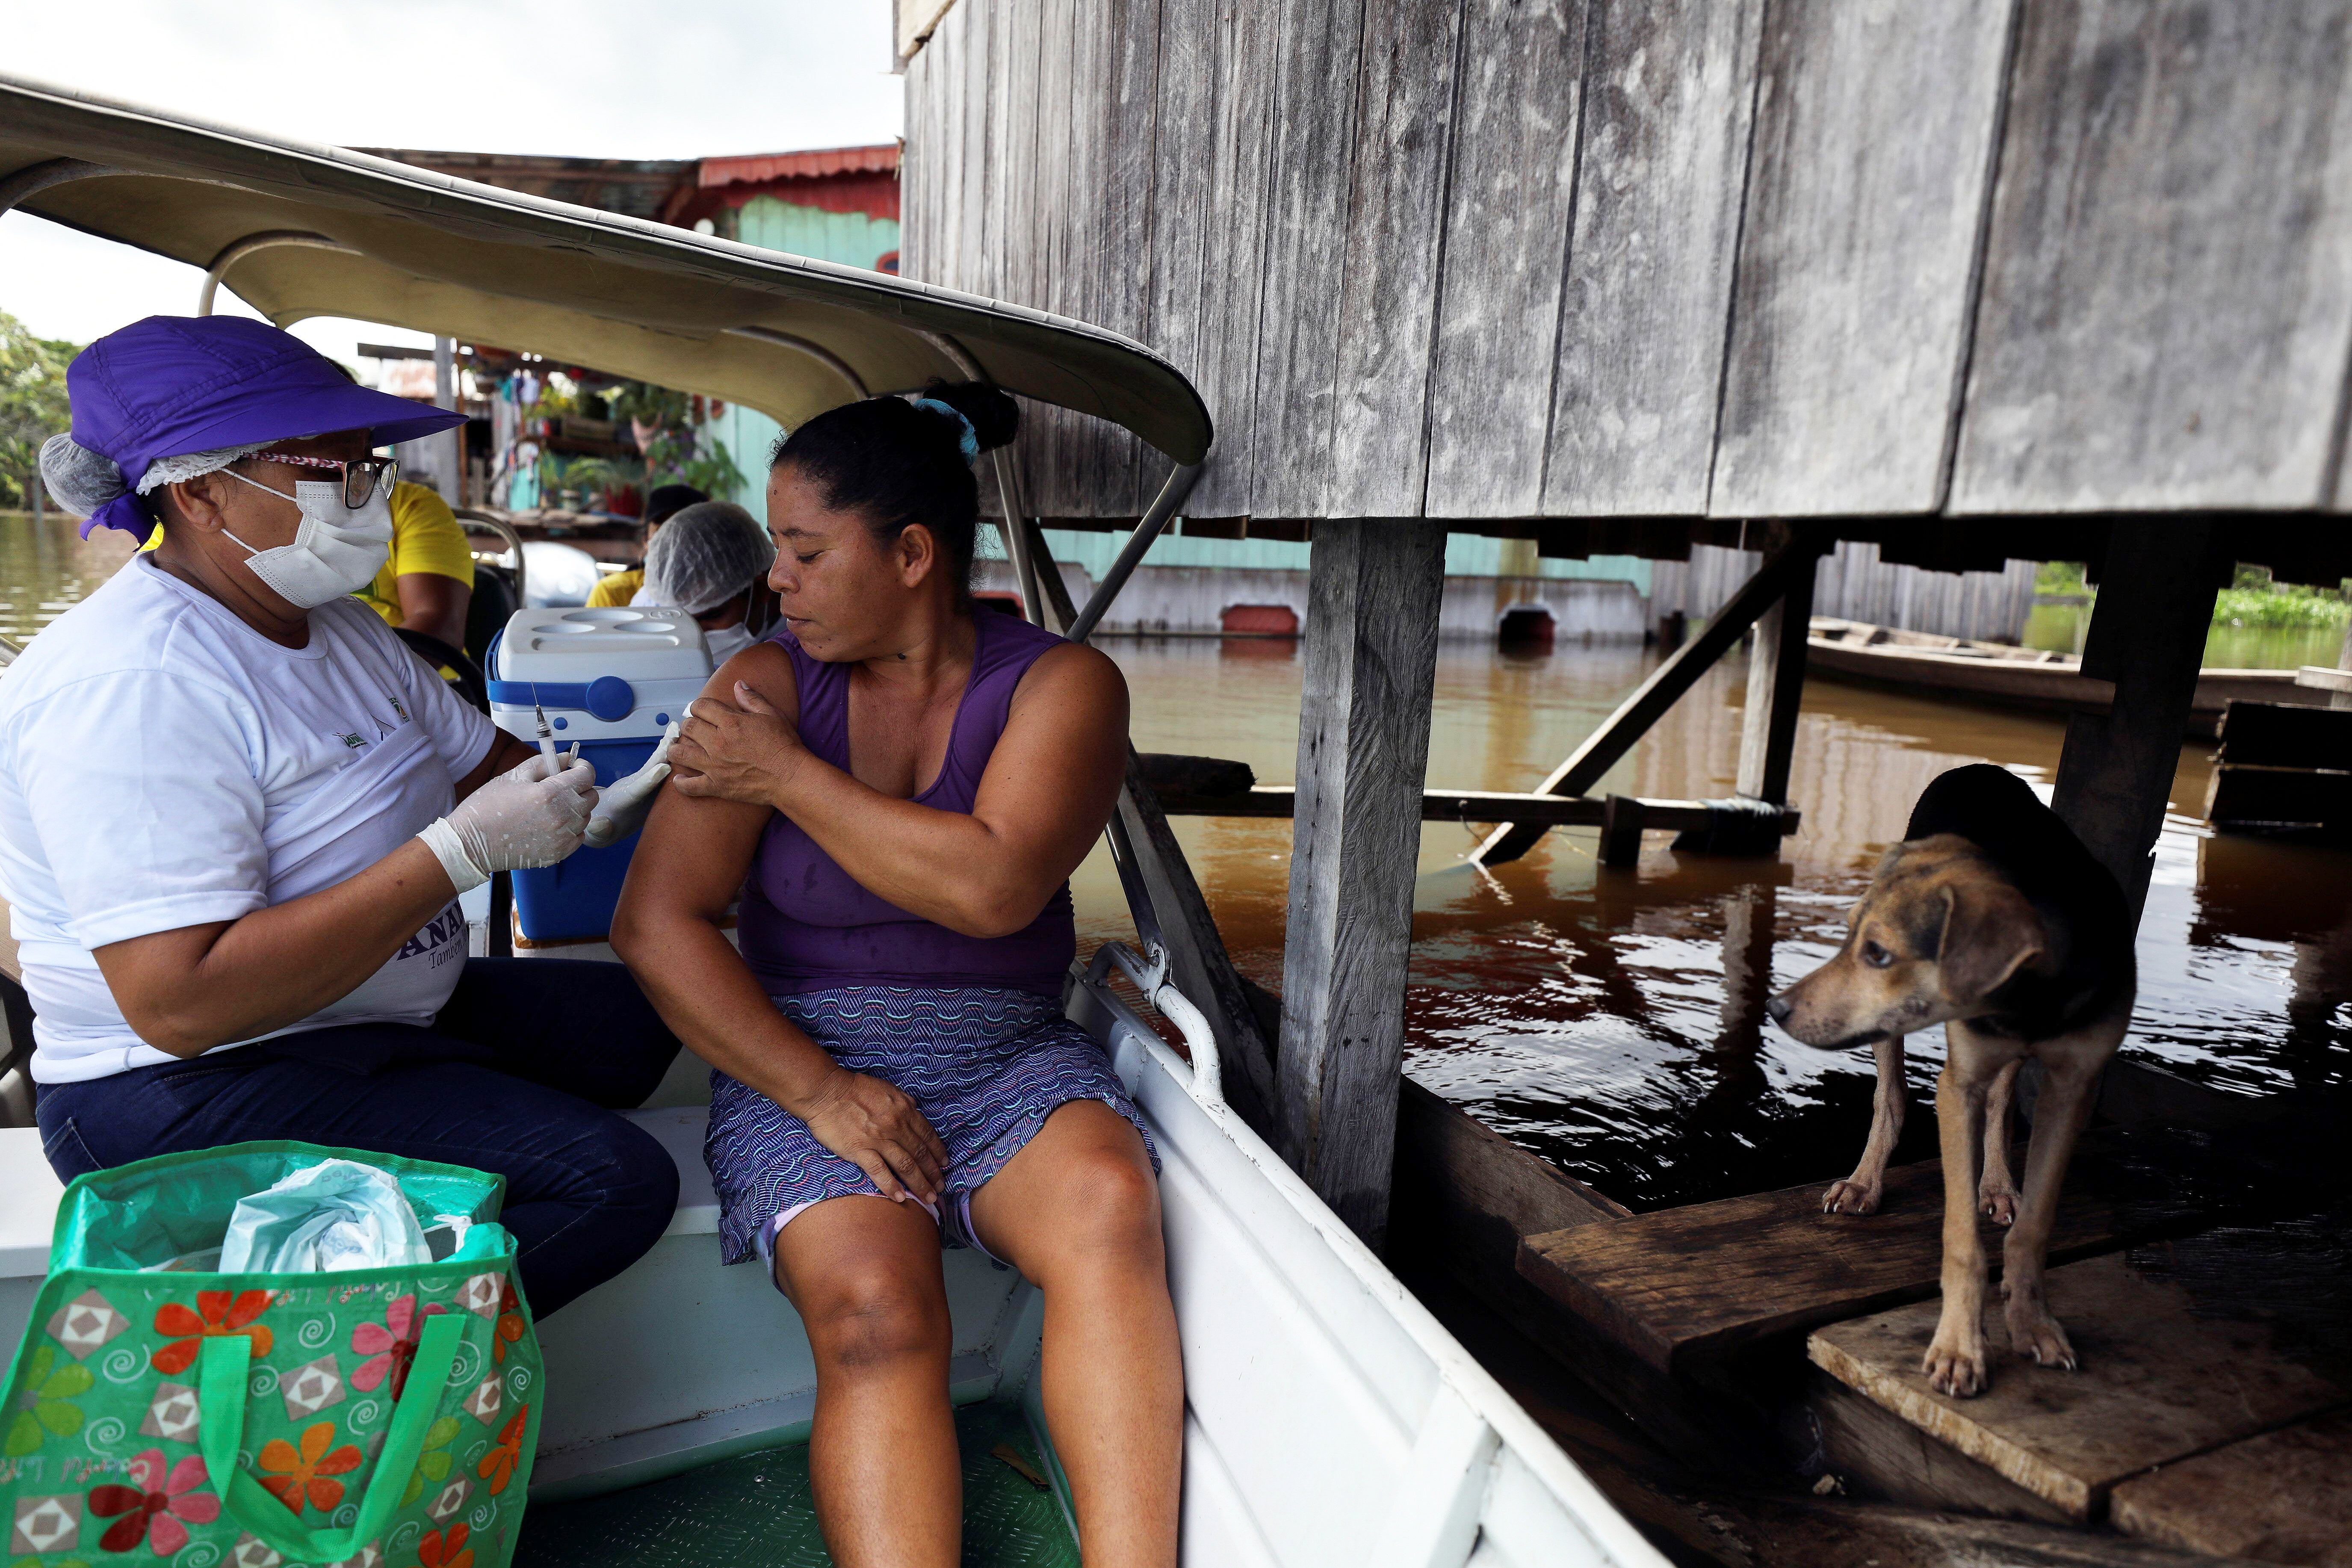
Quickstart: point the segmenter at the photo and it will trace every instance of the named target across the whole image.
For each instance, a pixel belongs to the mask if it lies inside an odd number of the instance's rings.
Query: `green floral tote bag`
[[[504,1180],[475,1170],[291,1142],[255,1142],[150,1160],[76,1179],[61,1201],[49,1268],[0,1399],[0,1564],[7,1568],[103,1568],[129,1563],[197,1568],[505,1568],[522,1517],[543,1397],[540,1348],[515,1273],[515,1244],[496,1220]],[[325,1159],[366,1163],[394,1175],[423,1225],[463,1239],[429,1265],[308,1274],[223,1274],[190,1268],[217,1248],[237,1200]]]

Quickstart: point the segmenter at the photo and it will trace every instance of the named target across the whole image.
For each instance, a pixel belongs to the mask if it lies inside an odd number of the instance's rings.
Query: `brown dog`
[[[1972,1396],[1988,1385],[1982,1313],[1987,1268],[1976,1221],[1979,1210],[2014,1221],[2003,1247],[2007,1322],[2013,1349],[2042,1364],[2075,1367],[2074,1351],[2045,1304],[2043,1265],[2065,1167],[2090,1110],[2099,1072],[2122,1042],[2137,991],[2130,921],[2118,884],[2021,780],[1999,768],[1980,764],[1944,773],[1921,795],[1903,842],[1890,850],[1849,920],[1849,937],[1836,957],[1768,1003],[1769,1013],[1798,1041],[1827,1049],[1873,1045],[1880,1074],[1871,1140],[1853,1176],[1831,1187],[1827,1206],[1862,1214],[1875,1209],[1886,1159],[1902,1121],[1902,1037],[1941,1022],[1947,1026],[1948,1061],[1937,1083],[1937,1106],[1946,1190],[1941,1316],[1922,1366],[1932,1385],[1944,1394]],[[2009,1183],[2004,1134],[2008,1100],[2021,1062],[2030,1056],[2044,1064],[2021,1200]],[[1981,1184],[1975,1167],[1980,1145],[1987,1154]]]

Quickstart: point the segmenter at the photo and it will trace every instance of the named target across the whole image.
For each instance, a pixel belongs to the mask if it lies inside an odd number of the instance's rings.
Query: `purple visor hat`
[[[136,489],[149,465],[159,458],[364,428],[373,446],[408,440],[462,424],[466,416],[357,386],[330,360],[285,331],[248,318],[152,316],[101,338],[79,353],[67,370],[73,442],[110,458],[121,471],[126,492],[101,505],[81,527],[83,538],[99,526],[120,528],[144,539],[155,521]]]

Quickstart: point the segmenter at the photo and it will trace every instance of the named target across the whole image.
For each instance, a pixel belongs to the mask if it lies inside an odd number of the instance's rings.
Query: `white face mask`
[[[740,624],[705,632],[706,645],[711,656],[714,669],[722,665],[736,653],[751,646],[755,639],[746,626]]]
[[[293,497],[225,468],[228,476],[271,494],[294,500],[302,515],[295,540],[289,544],[258,551],[224,530],[226,535],[249,552],[248,566],[264,584],[293,606],[307,610],[355,592],[370,584],[387,561],[394,532],[387,497],[380,492],[356,511],[343,505],[341,485],[322,481],[298,480]]]

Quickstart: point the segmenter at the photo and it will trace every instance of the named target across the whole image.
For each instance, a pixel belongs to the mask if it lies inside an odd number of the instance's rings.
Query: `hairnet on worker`
[[[647,549],[644,603],[677,608],[696,616],[705,615],[746,594],[755,580],[764,576],[772,563],[775,552],[764,531],[744,508],[729,502],[707,501],[688,506],[672,516]]]

